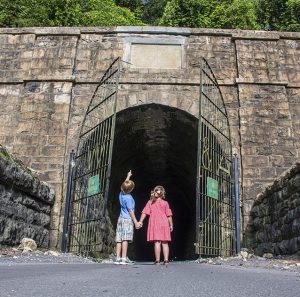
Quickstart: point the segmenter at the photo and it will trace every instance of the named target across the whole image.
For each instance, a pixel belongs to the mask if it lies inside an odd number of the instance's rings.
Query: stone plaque
[[[99,193],[100,192],[99,179],[99,175],[95,175],[95,176],[90,177],[88,181],[88,183],[87,196],[91,196]]]
[[[212,178],[208,177],[207,178],[207,195],[212,198],[217,199],[218,199],[218,181]]]
[[[178,69],[182,68],[182,52],[181,45],[147,44],[131,44],[131,59],[132,67],[137,68],[144,68],[167,69]]]

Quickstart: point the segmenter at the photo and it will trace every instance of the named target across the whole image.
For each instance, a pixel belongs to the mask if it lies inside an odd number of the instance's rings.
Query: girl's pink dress
[[[149,200],[142,212],[143,213],[149,216],[149,220],[147,234],[147,241],[171,241],[171,235],[168,217],[172,216],[172,212],[167,201],[159,198],[153,203]]]

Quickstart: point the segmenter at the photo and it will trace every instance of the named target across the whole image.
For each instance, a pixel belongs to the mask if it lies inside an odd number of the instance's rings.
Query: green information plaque
[[[99,175],[95,175],[95,176],[90,177],[88,181],[88,183],[87,196],[91,196],[96,194],[100,192],[99,179]]]
[[[212,178],[208,177],[207,178],[207,195],[212,198],[217,199],[218,199],[219,192],[218,189],[218,181]]]

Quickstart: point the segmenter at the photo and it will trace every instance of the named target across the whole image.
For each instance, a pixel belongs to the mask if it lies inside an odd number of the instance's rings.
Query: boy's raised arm
[[[131,169],[127,174],[126,180],[124,181],[129,181],[131,176],[132,176],[132,174]]]

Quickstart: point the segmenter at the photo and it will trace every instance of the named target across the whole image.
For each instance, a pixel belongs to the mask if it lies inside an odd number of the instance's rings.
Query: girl
[[[161,247],[162,245],[164,259],[164,263],[166,266],[169,262],[169,247],[168,242],[171,241],[171,233],[173,230],[172,212],[167,201],[164,200],[166,194],[165,189],[161,186],[156,186],[151,193],[150,199],[147,203],[143,210],[139,223],[142,224],[146,216],[149,215],[149,221],[147,233],[147,242],[154,242],[155,264],[159,265],[160,261]]]

